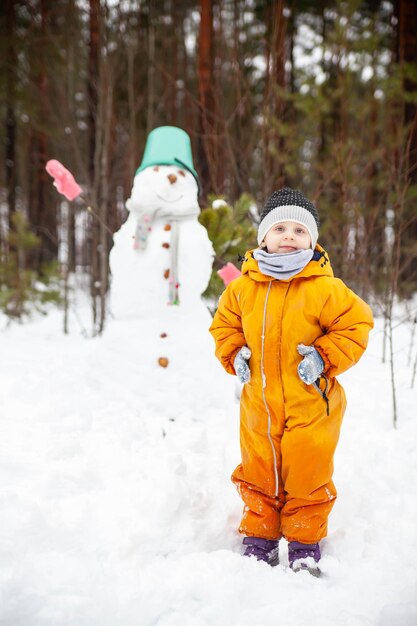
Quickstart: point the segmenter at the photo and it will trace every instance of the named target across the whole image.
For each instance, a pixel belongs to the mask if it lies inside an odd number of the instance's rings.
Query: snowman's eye
[[[158,166],[154,166],[153,171],[157,171],[155,172],[159,171],[159,167]]]
[[[179,170],[178,172],[181,176],[185,177],[186,176],[183,170]]]

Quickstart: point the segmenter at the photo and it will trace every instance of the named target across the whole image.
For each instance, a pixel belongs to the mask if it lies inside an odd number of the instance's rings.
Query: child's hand
[[[315,382],[319,377],[323,371],[324,367],[324,362],[318,351],[312,346],[306,346],[300,343],[297,347],[299,354],[304,357],[298,366],[298,374],[300,378],[305,384],[309,385]]]
[[[247,362],[251,356],[251,350],[247,346],[243,346],[239,351],[236,356],[234,360],[234,365],[235,371],[239,381],[244,384],[249,382],[251,373],[249,366]]]

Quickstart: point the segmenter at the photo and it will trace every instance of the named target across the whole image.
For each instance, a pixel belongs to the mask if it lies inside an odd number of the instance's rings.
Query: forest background
[[[4,0],[0,5],[0,309],[10,318],[20,319],[34,307],[39,309],[50,300],[69,305],[71,290],[81,283],[91,296],[93,333],[103,331],[107,311],[106,298],[109,287],[109,255],[113,236],[126,218],[125,204],[150,131],[160,125],[178,125],[189,133],[201,186],[201,222],[207,227],[216,251],[213,276],[207,295],[215,297],[223,287],[215,271],[230,260],[234,262],[253,243],[258,210],[272,190],[286,185],[302,189],[318,206],[321,219],[320,241],[328,251],[336,274],[389,318],[396,298],[409,302],[417,287],[417,3],[413,0],[380,1],[376,0],[211,0]],[[56,192],[44,166],[50,158],[61,160],[84,189],[83,196],[70,204]]]

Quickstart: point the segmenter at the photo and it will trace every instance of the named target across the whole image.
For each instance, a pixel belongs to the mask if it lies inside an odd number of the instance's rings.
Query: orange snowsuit
[[[332,479],[334,454],[346,405],[344,390],[335,377],[357,362],[366,348],[369,332],[373,326],[372,310],[339,279],[335,278],[327,254],[318,244],[314,257],[301,272],[287,280],[278,280],[261,273],[251,250],[246,254],[242,267],[242,275],[231,282],[223,292],[210,329],[216,344],[216,355],[228,373],[235,374],[234,359],[241,346],[247,345],[252,353],[249,363],[252,378],[242,389],[240,418],[241,462],[231,477],[245,505],[239,531],[245,535],[273,539],[283,536],[289,541],[314,543],[326,536],[328,516],[337,496]],[[328,383],[327,394],[328,408],[323,397],[314,386],[304,384],[298,376],[297,367],[302,358],[296,350],[299,343],[316,346],[325,363],[324,373]],[[320,387],[324,391],[325,379]]]

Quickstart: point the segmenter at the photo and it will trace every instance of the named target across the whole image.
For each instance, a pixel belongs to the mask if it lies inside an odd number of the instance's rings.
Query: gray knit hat
[[[301,191],[295,190],[287,187],[278,191],[274,191],[267,201],[260,216],[257,239],[260,246],[265,236],[272,226],[278,223],[286,221],[292,221],[302,224],[309,232],[311,239],[311,246],[314,251],[318,236],[319,218],[317,210],[311,201],[309,201]]]

